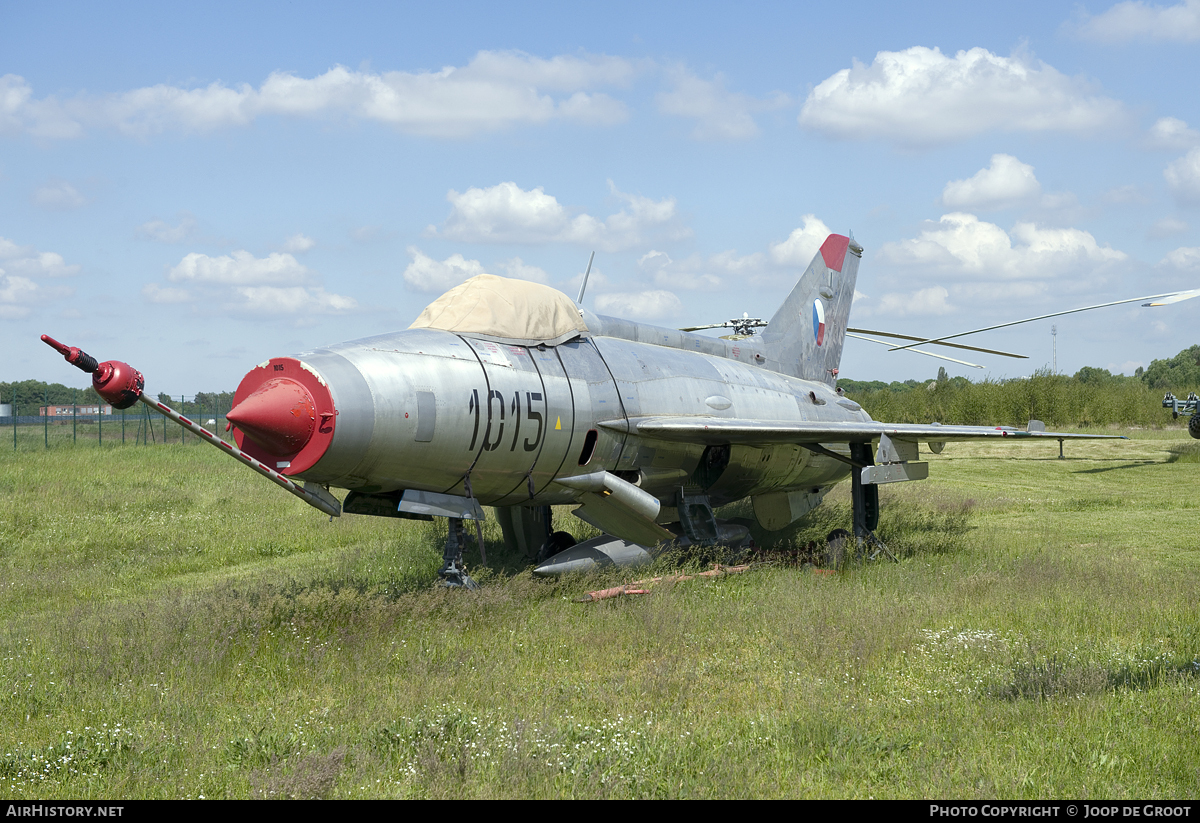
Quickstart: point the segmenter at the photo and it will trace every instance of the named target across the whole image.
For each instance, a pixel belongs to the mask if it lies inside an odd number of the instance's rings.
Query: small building
[[[38,416],[61,417],[108,415],[112,415],[113,409],[111,405],[75,405],[68,404],[64,405],[55,405],[39,407]]]

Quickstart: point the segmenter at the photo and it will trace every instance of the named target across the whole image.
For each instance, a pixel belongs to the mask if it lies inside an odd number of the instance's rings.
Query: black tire
[[[853,537],[850,532],[844,529],[835,529],[828,534],[826,540],[826,549],[823,566],[829,569],[840,570],[844,564],[849,550],[852,545]]]
[[[543,545],[538,553],[536,562],[541,562],[577,544],[577,541],[571,534],[564,531],[558,531],[552,533],[548,539]]]

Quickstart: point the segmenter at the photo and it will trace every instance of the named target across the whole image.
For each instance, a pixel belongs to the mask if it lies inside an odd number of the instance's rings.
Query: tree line
[[[928,381],[865,381],[839,380],[839,385],[853,399],[863,405],[875,419],[909,423],[939,422],[969,425],[1010,425],[1022,427],[1031,419],[1038,419],[1053,427],[1123,425],[1158,426],[1171,420],[1162,406],[1162,397],[1168,390],[1182,397],[1191,391],[1200,392],[1200,345],[1193,345],[1167,360],[1154,360],[1148,368],[1138,368],[1133,376],[1113,375],[1106,369],[1085,366],[1073,375],[1056,374],[1041,369],[1029,377],[972,382],[963,377],[948,377],[945,368],[939,369],[938,378]]]
[[[23,416],[37,414],[36,409],[46,405],[99,405],[104,403],[91,386],[81,389],[66,386],[60,383],[50,383],[34,380],[12,382],[0,382],[0,403],[17,405],[19,414]],[[232,406],[233,392],[198,392],[182,401],[179,396],[172,397],[160,392],[158,399],[186,415],[193,415],[199,417],[204,415],[225,414]]]

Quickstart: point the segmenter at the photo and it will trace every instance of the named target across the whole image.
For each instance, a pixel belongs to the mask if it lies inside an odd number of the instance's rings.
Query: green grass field
[[[1200,795],[1200,505],[1196,497],[1200,444],[1179,430],[1126,432],[1133,440],[1067,444],[1067,460],[1057,460],[1057,445],[951,445],[931,462],[931,480],[883,488],[882,536],[902,558],[900,563],[857,563],[834,575],[777,563],[725,578],[657,587],[651,594],[587,604],[574,601],[586,591],[646,576],[645,570],[552,581],[534,580],[518,558],[506,557],[494,522],[484,531],[496,571],[482,571],[480,593],[435,588],[443,526],[347,515],[333,522],[209,448],[194,445],[41,447],[41,429],[16,451],[0,452],[0,791],[12,798],[260,797],[702,797],[1191,798]],[[784,540],[802,543],[850,521],[846,487]],[[584,531],[563,509],[559,526]]]

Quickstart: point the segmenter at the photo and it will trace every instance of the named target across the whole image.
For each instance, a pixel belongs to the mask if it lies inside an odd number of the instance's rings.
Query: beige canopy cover
[[[445,293],[427,307],[412,325],[410,329],[431,328],[475,336],[506,343],[559,345],[588,331],[579,310],[567,295],[547,285],[482,273]]]

